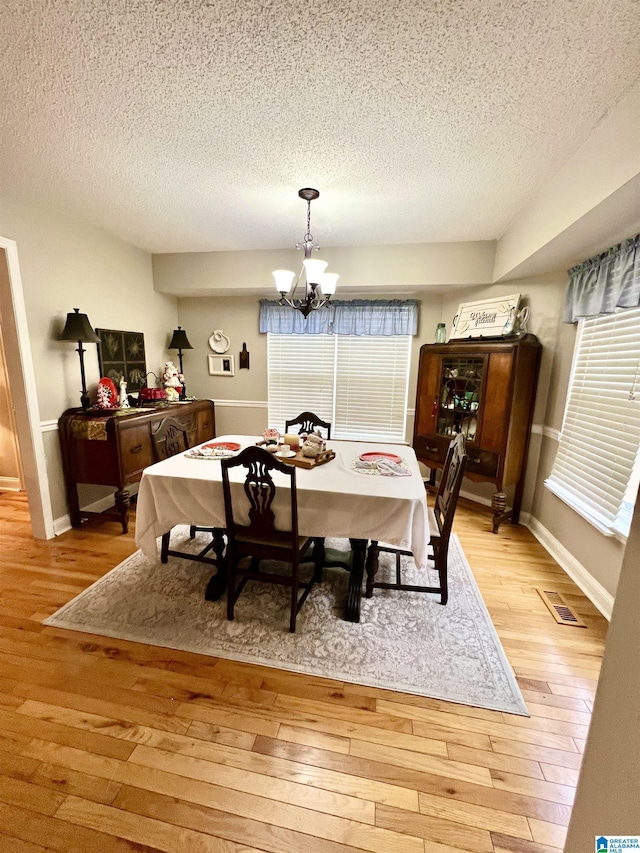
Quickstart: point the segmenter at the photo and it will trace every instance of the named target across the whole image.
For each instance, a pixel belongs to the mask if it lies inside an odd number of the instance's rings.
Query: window
[[[307,335],[268,333],[268,406],[269,426],[283,430],[285,421],[308,409],[332,424],[332,437],[339,439],[362,439],[399,442],[405,441],[406,414],[411,335],[383,336]]]
[[[581,321],[559,447],[550,476],[546,481],[547,487],[606,535],[622,534],[627,537],[640,476],[640,309],[629,309],[612,314]]]

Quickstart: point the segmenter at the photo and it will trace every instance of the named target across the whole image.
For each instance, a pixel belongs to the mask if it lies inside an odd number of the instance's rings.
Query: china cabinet
[[[80,507],[78,492],[78,484],[113,486],[116,490],[114,496],[115,510],[125,534],[128,529],[128,512],[130,504],[130,494],[127,487],[139,482],[144,469],[155,462],[152,435],[160,429],[165,418],[169,416],[186,427],[190,447],[215,437],[214,403],[210,400],[196,400],[182,403],[166,404],[138,409],[133,408],[108,410],[92,409],[69,409],[59,418],[59,429],[67,498],[72,526],[77,527],[100,514]]]
[[[527,334],[520,337],[491,340],[476,339],[440,344],[426,344],[421,347],[416,402],[413,445],[419,460],[431,469],[431,484],[435,483],[436,469],[442,468],[450,441],[457,434],[464,435],[468,457],[465,477],[473,481],[494,483],[497,489],[492,498],[493,532],[497,533],[501,522],[508,518],[518,524],[541,353],[541,346],[534,335]],[[515,486],[512,506],[507,509],[504,488]]]

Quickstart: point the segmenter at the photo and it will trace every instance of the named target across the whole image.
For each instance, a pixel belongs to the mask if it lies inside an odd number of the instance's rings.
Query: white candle
[[[287,433],[283,439],[283,443],[289,445],[292,449],[297,448],[300,443],[300,438],[298,434],[293,434]]]

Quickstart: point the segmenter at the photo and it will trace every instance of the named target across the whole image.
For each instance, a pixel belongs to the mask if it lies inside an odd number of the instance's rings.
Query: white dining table
[[[296,467],[296,481],[299,533],[308,537],[349,539],[354,552],[346,614],[349,621],[359,621],[361,592],[367,544],[373,539],[413,552],[417,568],[427,568],[429,537],[425,488],[414,450],[407,445],[370,442],[330,440],[327,445],[336,455],[331,461],[311,469]],[[145,555],[156,559],[159,549],[158,538],[179,524],[221,529],[225,527],[225,517],[220,458],[192,458],[187,451],[145,468],[140,484],[137,500],[135,542]],[[355,470],[355,462],[362,453],[377,452],[398,454],[410,476],[390,476]],[[234,442],[243,448],[257,443],[261,437],[244,435],[223,435],[214,442]],[[230,470],[230,481],[243,482],[245,471],[241,466]],[[288,488],[288,478],[276,471],[273,478],[277,488]],[[207,597],[218,597],[224,589],[221,560],[217,572],[220,577],[216,594]],[[279,520],[277,491],[274,506],[277,527]]]

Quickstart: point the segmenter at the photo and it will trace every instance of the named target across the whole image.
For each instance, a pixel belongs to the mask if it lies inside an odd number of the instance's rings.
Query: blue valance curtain
[[[260,333],[297,334],[374,336],[417,335],[419,304],[417,300],[369,300],[335,301],[318,310],[311,312],[306,319],[299,311],[270,300],[260,300],[260,324],[259,329]]]
[[[563,322],[574,323],[583,318],[613,313],[616,308],[631,308],[640,306],[640,233],[601,254],[573,267],[568,271],[569,283],[566,295],[565,308]]]

